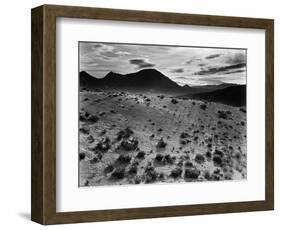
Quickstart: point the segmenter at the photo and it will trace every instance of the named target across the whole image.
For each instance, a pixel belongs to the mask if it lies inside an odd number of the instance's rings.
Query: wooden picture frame
[[[31,220],[43,224],[59,224],[83,222],[118,220],[180,216],[254,211],[274,210],[274,72],[274,21],[270,19],[247,18],[174,13],[152,12],[124,10],[96,8],[52,5],[44,5],[32,9],[32,133],[32,190]],[[206,204],[172,206],[140,208],[120,209],[93,211],[65,212],[56,212],[56,21],[56,17],[66,17],[92,19],[115,20],[135,22],[164,23],[244,28],[264,29],[266,38],[265,64],[266,68],[265,76],[266,98],[266,128],[265,141],[266,145],[265,154],[265,200],[259,201]]]

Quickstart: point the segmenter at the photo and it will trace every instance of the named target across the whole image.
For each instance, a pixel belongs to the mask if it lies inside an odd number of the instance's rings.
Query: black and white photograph
[[[79,124],[78,131],[79,141],[78,157],[79,187],[123,185],[156,184],[242,180],[247,179],[247,128],[246,113],[247,49],[242,48],[222,47],[178,46],[93,42],[89,41],[79,41],[78,46],[78,55],[79,69],[78,78],[79,84],[78,113]]]

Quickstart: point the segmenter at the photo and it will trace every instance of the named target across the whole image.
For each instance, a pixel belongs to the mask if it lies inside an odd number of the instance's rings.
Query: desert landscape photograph
[[[90,42],[85,42],[79,41],[78,50],[79,71],[78,75],[79,87],[79,96],[78,100],[79,112],[77,116],[79,120],[79,150],[77,154],[79,178],[78,187],[125,185],[133,185],[201,182],[211,182],[247,179],[247,125],[246,92],[247,70],[247,50],[242,48],[220,47],[201,47]]]

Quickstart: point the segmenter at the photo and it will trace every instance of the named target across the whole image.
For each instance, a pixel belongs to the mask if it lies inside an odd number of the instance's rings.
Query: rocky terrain
[[[247,178],[246,133],[246,112],[245,103],[234,106],[227,103],[216,101],[216,93],[213,100],[206,100],[212,97],[200,97],[176,96],[171,93],[179,90],[182,94],[182,89],[178,87],[164,94],[170,86],[163,90],[146,90],[145,85],[138,85],[137,89],[113,85],[110,80],[102,80],[108,82],[98,83],[94,78],[92,83],[82,80],[80,73],[79,136],[79,186],[88,186],[111,185],[181,182],[202,181],[238,180]],[[173,83],[166,81],[163,85]]]

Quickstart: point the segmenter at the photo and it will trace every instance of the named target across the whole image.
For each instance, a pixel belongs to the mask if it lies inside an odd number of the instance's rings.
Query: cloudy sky
[[[240,49],[224,49],[218,48],[186,47],[168,46],[146,45],[125,44],[88,42],[79,42],[80,62],[80,71],[85,71],[95,77],[100,78],[104,77],[107,73],[111,71],[123,74],[135,72],[147,68],[155,68],[174,81],[181,85],[187,84],[192,86],[199,85],[229,83],[246,84],[246,50]]]

